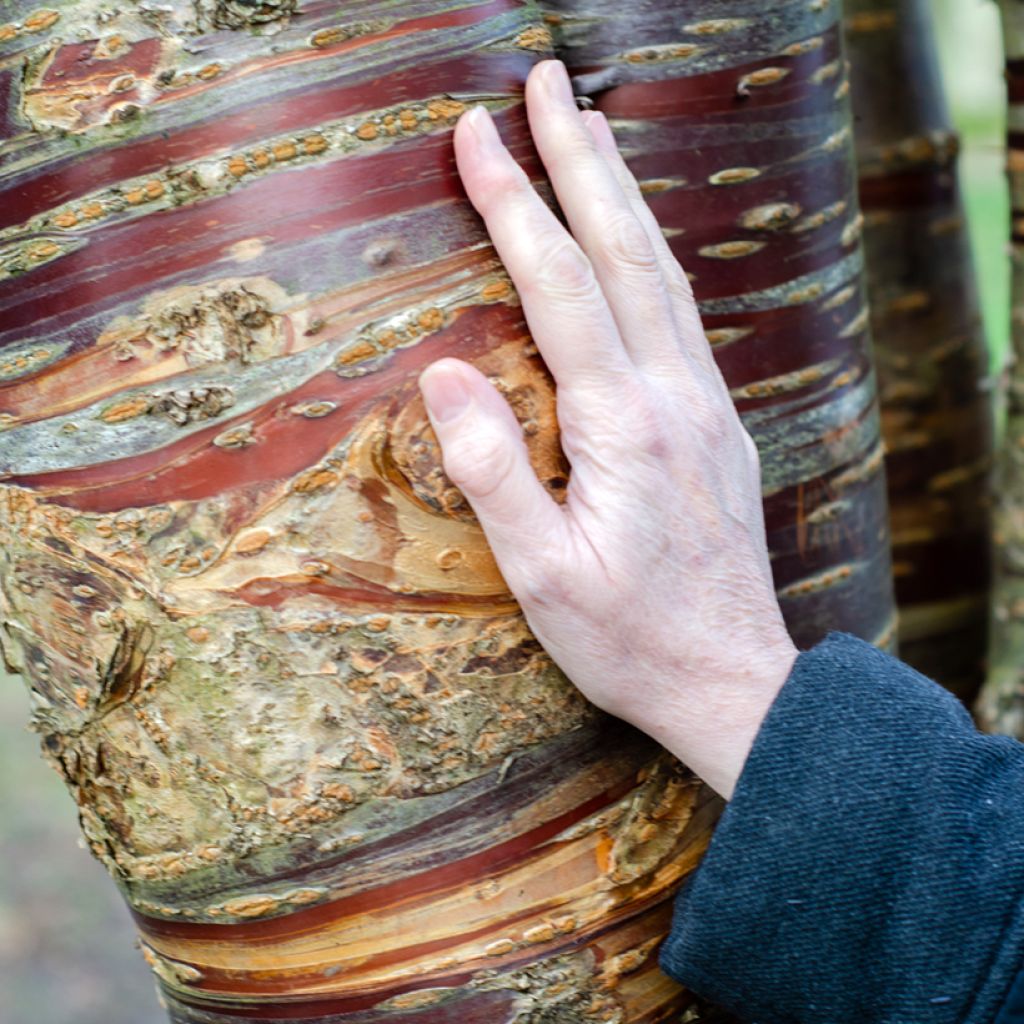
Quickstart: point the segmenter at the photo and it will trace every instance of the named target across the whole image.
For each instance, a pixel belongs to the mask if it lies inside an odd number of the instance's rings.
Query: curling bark
[[[664,1021],[695,1003],[655,968],[674,893],[705,847],[719,805],[707,790],[648,740],[588,706],[530,636],[459,493],[448,483],[414,383],[421,367],[444,354],[468,359],[499,381],[523,422],[535,468],[555,497],[566,485],[551,382],[528,336],[514,292],[457,184],[449,132],[468,102],[485,102],[534,180],[543,180],[522,115],[521,88],[529,67],[557,41],[584,93],[598,94],[694,282],[718,357],[764,457],[768,528],[782,604],[802,644],[838,627],[887,644],[893,623],[879,424],[869,350],[847,92],[837,11],[830,2],[736,0],[737,17],[715,18],[718,3],[670,3],[625,16],[617,3],[559,4],[546,12],[508,0],[322,2],[215,0],[123,7],[81,0],[46,7],[15,1],[0,32],[0,90],[6,98],[0,200],[0,646],[31,689],[44,751],[77,798],[85,836],[130,903],[172,1021],[214,1024],[262,1020],[519,1024]]]

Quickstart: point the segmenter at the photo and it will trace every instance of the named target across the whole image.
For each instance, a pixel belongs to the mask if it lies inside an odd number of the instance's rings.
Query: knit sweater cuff
[[[850,636],[835,634],[800,657],[763,723],[704,861],[678,898],[672,931],[661,952],[662,969],[701,995],[757,1024],[834,1024],[838,1021],[901,1021],[974,1024],[991,1021],[1005,999],[1024,956],[1024,747],[1009,739],[981,736],[958,701],[910,668]]]

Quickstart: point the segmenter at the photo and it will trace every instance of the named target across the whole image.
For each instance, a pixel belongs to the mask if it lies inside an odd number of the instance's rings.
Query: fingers
[[[698,358],[708,369],[717,368],[704,332],[692,288],[689,281],[667,242],[661,228],[641,192],[639,186],[620,153],[613,134],[605,116],[599,111],[584,111],[581,116],[599,151],[608,164],[635,215],[645,230],[659,261],[665,284],[684,350]]]
[[[578,111],[563,63],[545,60],[532,70],[526,84],[527,108],[533,138],[574,236],[590,259],[626,347],[634,363],[642,367],[652,364],[664,366],[667,360],[678,362],[679,340],[659,255],[606,159],[599,152]]]
[[[584,388],[602,384],[609,391],[630,367],[618,330],[589,260],[532,187],[525,174],[505,148],[487,111],[479,106],[460,118],[455,134],[455,152],[459,172],[471,202],[483,218],[492,241],[518,290],[534,340],[560,388]]]
[[[462,361],[447,358],[433,363],[420,375],[419,384],[432,425],[441,445],[445,472],[467,498],[479,520],[506,582],[518,598],[529,586],[530,573],[566,544],[567,527],[563,511],[544,489],[530,463],[520,427],[508,403],[477,369]]]

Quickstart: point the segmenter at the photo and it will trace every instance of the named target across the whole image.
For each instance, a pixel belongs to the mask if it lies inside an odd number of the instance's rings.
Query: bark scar
[[[111,657],[103,672],[100,682],[100,692],[97,704],[97,713],[93,721],[103,717],[116,708],[131,700],[141,688],[146,657],[153,644],[154,632],[148,623],[143,622],[136,625],[123,627]]]

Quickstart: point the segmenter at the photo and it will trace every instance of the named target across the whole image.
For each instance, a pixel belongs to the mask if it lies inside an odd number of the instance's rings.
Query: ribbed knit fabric
[[[661,968],[697,993],[755,1024],[993,1024],[1024,1022],[1024,744],[978,733],[963,707],[943,689],[905,665],[850,636],[835,634],[800,656],[764,722],[703,863],[678,897],[672,931],[661,951]]]

